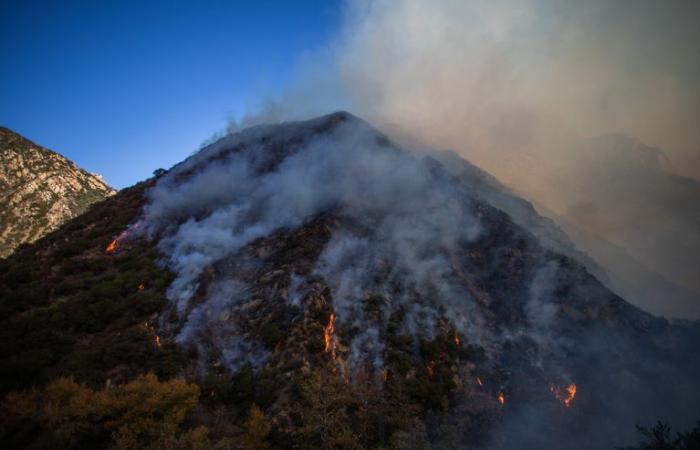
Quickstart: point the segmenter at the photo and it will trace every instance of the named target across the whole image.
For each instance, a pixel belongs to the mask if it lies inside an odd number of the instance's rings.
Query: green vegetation
[[[270,446],[267,439],[272,427],[270,423],[265,416],[261,409],[254,404],[251,408],[248,418],[245,423],[245,433],[243,438],[244,448],[247,450],[267,450]]]
[[[182,348],[158,328],[159,318],[168,317],[168,302],[164,294],[173,276],[157,264],[159,254],[153,243],[143,239],[125,240],[113,255],[105,251],[109,242],[137,220],[143,203],[145,183],[123,191],[31,245],[24,245],[0,265],[0,396],[5,397],[0,425],[0,447],[50,448],[211,448],[215,446],[254,449],[279,448],[382,449],[426,448],[447,425],[427,426],[431,418],[450,412],[454,407],[456,369],[461,362],[479,359],[479,349],[454,343],[454,331],[446,327],[433,340],[417,342],[402,331],[402,313],[383,318],[386,297],[369,296],[364,307],[370,320],[380,327],[386,344],[384,368],[364,367],[349,374],[343,347],[360,330],[339,325],[336,334],[340,350],[336,361],[325,350],[324,332],[331,310],[328,302],[319,301],[317,307],[306,310],[279,302],[262,302],[255,311],[256,323],[249,332],[280,359],[260,369],[247,365],[231,374],[211,348]],[[465,423],[487,425],[494,415],[492,410],[464,413],[465,421],[448,425],[464,434]],[[284,252],[279,255],[279,261],[295,261]]]
[[[215,443],[210,440],[208,428],[202,427],[188,427],[186,419],[193,413],[198,401],[199,389],[196,385],[177,379],[161,383],[153,374],[140,377],[129,383],[96,391],[69,378],[59,378],[42,389],[8,395],[2,406],[2,413],[5,418],[1,426],[2,440],[8,445],[19,447],[62,449],[94,449],[107,448],[123,450],[132,449],[193,449],[230,448],[230,443],[224,440]]]
[[[140,213],[144,184],[118,194],[116,198],[97,204],[86,213],[33,245],[23,246],[6,260],[0,261],[0,394],[44,384],[60,376],[70,376],[93,387],[101,386],[108,380],[122,382],[149,371],[166,378],[176,375],[186,361],[178,348],[165,340],[159,347],[156,342],[157,331],[152,321],[167,303],[164,293],[171,280],[171,274],[156,265],[157,251],[150,242],[140,240],[127,243],[128,247],[114,255],[105,254],[105,248],[112,238],[127,228]]]

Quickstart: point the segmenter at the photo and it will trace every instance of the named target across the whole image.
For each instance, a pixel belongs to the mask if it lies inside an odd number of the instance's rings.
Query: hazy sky
[[[618,131],[665,150],[680,173],[700,178],[700,128],[695,125],[700,112],[700,60],[698,56],[700,2],[693,0],[589,0],[584,2],[548,0],[401,0],[207,1],[75,1],[53,2],[0,0],[0,123],[69,157],[88,170],[101,172],[112,185],[122,188],[148,176],[155,167],[167,167],[187,156],[230,120],[263,109],[268,120],[288,118],[290,108],[307,116],[345,107],[378,125],[397,123],[435,144],[456,148],[477,147],[483,158],[467,154],[489,171],[503,165],[503,156],[491,150],[489,133],[504,136],[498,129],[505,121],[552,133],[554,121],[584,136]],[[507,138],[522,136],[508,131]],[[271,108],[260,108],[272,99]],[[488,153],[497,164],[488,164]]]
[[[0,123],[36,142],[63,154],[88,170],[101,173],[111,185],[121,188],[147,177],[157,167],[168,167],[191,153],[214,132],[223,128],[228,120],[254,107],[260,99],[281,89],[294,75],[296,63],[309,50],[328,40],[340,20],[340,2],[334,0],[288,1],[63,1],[0,0]]]

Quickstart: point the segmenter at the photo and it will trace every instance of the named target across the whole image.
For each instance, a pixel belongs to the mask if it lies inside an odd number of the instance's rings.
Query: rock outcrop
[[[116,193],[99,175],[89,173],[61,155],[38,145],[4,127],[0,127],[0,257],[5,257],[21,244],[33,242],[72,218],[82,213],[92,204]]]

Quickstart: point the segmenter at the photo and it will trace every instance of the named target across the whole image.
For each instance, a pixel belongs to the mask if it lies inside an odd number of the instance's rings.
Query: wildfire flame
[[[112,253],[116,252],[118,244],[116,239],[115,239],[111,241],[106,248],[106,252],[109,254],[114,254]]]
[[[497,397],[498,403],[499,401],[500,406],[504,406],[505,402],[505,397],[503,392],[502,391],[498,393]]]
[[[153,341],[158,348],[161,346],[161,341],[160,337],[155,331],[154,327],[147,322],[149,321],[147,321],[143,323],[143,325],[149,333],[153,333],[154,337],[153,336]]]
[[[110,242],[106,248],[106,253],[110,254],[114,254],[119,248],[121,242],[130,237],[131,232],[140,228],[140,222],[137,222],[132,225],[130,225],[127,229],[123,231],[114,239]]]
[[[145,290],[145,285],[144,283],[140,283],[138,287],[138,291],[141,291]]]
[[[550,382],[549,388],[552,393],[565,407],[570,408],[577,393],[577,385],[572,383],[565,387],[560,387]]]
[[[333,313],[331,313],[328,323],[324,330],[325,350],[326,353],[330,353],[333,359],[337,358],[336,357],[336,348],[335,343],[333,339],[333,335],[335,330],[335,317]]]
[[[457,346],[460,346],[461,344],[461,340],[458,333],[456,332],[455,331],[454,337],[454,341]]]

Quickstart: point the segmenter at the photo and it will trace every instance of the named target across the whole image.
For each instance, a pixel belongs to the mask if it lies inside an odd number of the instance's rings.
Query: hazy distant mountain
[[[8,256],[18,245],[27,242],[32,242],[53,230],[66,221],[84,212],[88,206],[116,193],[99,175],[88,173],[61,155],[40,146],[4,127],[0,127],[0,257]]]
[[[567,150],[568,167],[562,167],[556,180],[550,180],[551,189],[558,193],[559,203],[553,209],[577,246],[588,253],[609,272],[618,287],[618,292],[637,304],[657,313],[674,316],[700,318],[700,265],[697,260],[700,253],[700,182],[677,175],[662,150],[647,146],[623,135],[612,134],[580,141]]]
[[[115,416],[99,408],[88,414],[90,393],[65,381],[10,404],[10,413],[0,414],[0,437],[5,448],[26,448],[58,441],[52,420],[32,409],[56,411],[59,423],[70,424],[72,448],[110,448],[113,438],[132,437],[131,448],[144,448],[198,426],[208,427],[212,439],[246,443],[252,429],[268,429],[263,439],[273,448],[418,448],[565,449],[613,448],[633,440],[635,423],[648,424],[662,417],[682,429],[697,418],[700,325],[689,322],[673,322],[648,314],[614,294],[578,261],[581,256],[557,227],[482,171],[453,154],[418,156],[401,148],[363,121],[347,113],[335,113],[308,121],[257,126],[220,139],[158,177],[118,193],[31,246],[24,246],[0,264],[0,394],[43,386],[60,377],[70,377],[102,392],[105,405],[144,373],[153,372],[163,380],[181,377],[198,386],[191,398],[176,398],[169,404],[182,410],[180,421],[165,424],[159,405],[132,394],[119,404],[118,414],[147,418],[150,432],[132,435],[114,431]],[[167,396],[168,392],[152,381],[150,393]]]
[[[558,218],[557,222],[561,225],[577,247],[583,249],[603,267],[607,276],[606,285],[623,298],[632,300],[634,304],[650,312],[670,317],[696,318],[700,316],[700,294],[675,283],[638,261],[623,248],[602,238],[583,231],[564,219]]]

